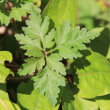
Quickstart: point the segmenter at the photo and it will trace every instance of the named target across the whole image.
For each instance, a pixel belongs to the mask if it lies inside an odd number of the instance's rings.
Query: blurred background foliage
[[[70,20],[71,24],[73,27],[77,25],[78,25],[82,28],[86,28],[89,30],[95,29],[97,30],[101,30],[101,34],[100,37],[99,37],[94,40],[89,44],[87,46],[94,51],[99,53],[104,56],[109,60],[110,58],[110,0],[5,0],[7,1],[4,0],[0,1],[0,50],[5,50],[10,51],[13,55],[14,60],[13,61],[15,67],[17,67],[14,70],[18,69],[18,65],[21,65],[23,62],[25,57],[23,53],[25,52],[19,48],[19,45],[14,36],[17,33],[21,33],[22,31],[22,27],[25,26],[26,26],[25,21],[29,19],[29,10],[31,6],[32,5],[29,5],[29,3],[34,4],[33,6],[37,6],[41,8],[42,14],[43,16],[47,16],[48,15],[54,23],[50,25],[52,26],[50,27],[57,27],[61,24],[67,20]]]
[[[25,21],[30,18],[28,18],[30,5],[25,4],[27,3],[33,3],[35,7],[36,6],[40,7],[42,11],[42,15],[45,16],[49,15],[48,16],[52,19],[54,23],[50,26],[52,27],[53,26],[57,27],[68,19],[70,19],[72,27],[73,26],[78,25],[82,28],[86,28],[89,30],[101,30],[101,35],[86,46],[96,52],[97,52],[97,54],[93,52],[89,53],[90,54],[91,54],[89,57],[88,52],[84,52],[84,57],[80,58],[73,62],[73,59],[72,61],[68,61],[64,62],[65,64],[68,62],[67,67],[67,73],[71,75],[76,72],[82,73],[85,74],[91,72],[101,72],[99,71],[105,72],[106,70],[107,75],[103,76],[103,74],[90,77],[82,77],[81,75],[78,77],[80,80],[79,84],[76,84],[81,90],[82,93],[78,93],[81,95],[77,95],[74,97],[76,101],[72,101],[69,103],[64,103],[63,108],[63,110],[74,110],[73,104],[77,107],[77,110],[85,110],[85,106],[87,110],[91,110],[88,108],[93,107],[93,110],[99,110],[98,107],[99,105],[101,110],[109,110],[110,108],[110,94],[105,94],[105,88],[109,89],[109,85],[107,88],[107,84],[109,84],[109,76],[108,78],[110,72],[109,67],[110,65],[106,60],[110,61],[110,0],[41,0],[9,0],[14,4],[10,4],[10,7],[7,7],[7,4],[5,4],[5,0],[1,0],[0,3],[0,50],[5,50],[10,51],[13,55],[13,60],[12,64],[6,66],[10,68],[15,72],[16,72],[19,67],[23,62],[25,57],[23,53],[25,52],[19,48],[19,45],[14,36],[17,33],[21,33],[23,28],[21,27],[26,26]],[[97,96],[97,94],[94,95],[95,98],[90,99],[90,100],[78,97],[84,95],[93,94],[93,92],[96,88],[94,83],[99,84],[98,81],[103,85],[102,90],[103,88],[103,92],[99,87],[99,91],[102,96]],[[88,84],[88,87],[85,89],[89,92],[86,94],[84,90],[85,84]],[[10,14],[13,8],[14,8],[13,15],[11,19],[9,16]],[[105,84],[103,80],[104,77],[106,79]],[[89,88],[89,85],[90,87],[93,80],[92,86],[93,87]],[[88,61],[86,60],[86,56],[88,56]],[[25,9],[23,8],[24,4],[26,7]],[[73,66],[77,66],[74,69]],[[88,80],[91,80],[91,82],[88,82]],[[22,87],[20,87],[24,89],[26,88]],[[21,97],[22,99],[22,95],[21,93]],[[34,98],[34,94],[33,97],[31,98]],[[8,0],[6,0],[7,3]],[[101,93],[104,92],[103,94]],[[87,98],[89,97],[84,97]],[[25,104],[25,99],[24,102]],[[77,67],[77,71],[76,70]]]
[[[110,0],[78,0],[78,17],[77,24],[81,26],[81,27],[85,27],[90,30],[91,29],[101,27],[103,27],[103,31],[101,33],[100,37],[99,37],[92,41],[90,45],[89,45],[92,50],[97,52],[103,55],[109,59],[110,57]]]
[[[56,0],[41,0],[25,0],[21,2],[23,3],[26,2],[32,2],[37,3],[36,1],[40,1],[38,4],[41,8],[43,12],[43,15],[48,15],[52,20],[56,22],[55,26],[56,25],[57,26],[63,22],[65,21],[65,19],[70,19],[72,25],[79,25],[88,29],[89,30],[99,27],[103,27],[103,31],[102,32],[101,37],[100,37],[96,39],[89,45],[92,50],[96,51],[105,56],[108,58],[110,58],[110,51],[109,47],[110,41],[110,0],[69,0],[73,2],[72,3],[67,1],[68,3],[67,7],[66,8],[62,6],[59,7],[63,10],[58,9],[57,5],[61,4],[65,4],[63,3],[64,2],[60,3]],[[24,21],[27,19],[29,18],[25,16],[25,17],[22,18],[22,22],[21,20],[16,21],[15,19],[16,23],[12,23],[15,21],[11,20],[7,27],[6,27],[0,23],[1,24],[0,29],[4,31],[3,34],[1,31],[0,34],[0,50],[7,50],[14,54],[19,51],[19,46],[16,41],[14,37],[13,38],[14,33],[18,33],[22,32],[21,27],[26,25],[25,24]],[[20,6],[18,5],[22,3],[17,0],[15,1],[11,0],[13,3],[14,4],[12,5],[17,4],[16,7],[18,7]],[[4,2],[2,3],[1,1],[0,6],[2,12]],[[69,11],[63,11],[67,9],[67,8],[70,10],[70,13],[68,13]],[[9,12],[8,13],[5,9],[4,13],[7,15]],[[58,18],[57,14],[61,14],[59,17],[59,19],[56,18]],[[63,17],[63,19],[60,18],[63,16],[65,16],[67,17]],[[73,12],[73,15],[71,15],[71,12]],[[5,20],[7,21],[6,24],[8,23],[7,19]],[[15,18],[16,20],[16,17]]]

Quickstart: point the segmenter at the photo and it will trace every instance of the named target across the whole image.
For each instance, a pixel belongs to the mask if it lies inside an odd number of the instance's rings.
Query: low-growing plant
[[[77,0],[63,0],[65,1],[57,0],[44,1],[38,0],[15,0],[2,0],[0,3],[0,25],[1,23],[0,31],[0,35],[4,38],[1,40],[5,43],[0,43],[1,50],[0,53],[0,110],[109,110],[110,106],[109,104],[110,102],[110,89],[109,87],[110,83],[109,79],[110,73],[110,65],[106,58],[102,55],[92,50],[94,39],[99,39],[104,28],[94,28],[89,31],[85,28],[81,28],[80,26],[75,26],[77,17]],[[97,11],[98,14],[102,9]],[[96,0],[92,3],[95,4]],[[13,53],[13,58],[11,57]]]

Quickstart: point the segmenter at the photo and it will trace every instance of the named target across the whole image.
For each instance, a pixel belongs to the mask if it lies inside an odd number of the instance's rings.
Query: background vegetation
[[[0,110],[110,110],[110,44],[110,0],[1,0],[0,3]],[[67,45],[69,41],[73,41],[71,45]],[[43,35],[43,39],[40,39],[40,43],[39,42],[38,38],[42,38]],[[39,44],[41,43],[41,47],[39,50]]]

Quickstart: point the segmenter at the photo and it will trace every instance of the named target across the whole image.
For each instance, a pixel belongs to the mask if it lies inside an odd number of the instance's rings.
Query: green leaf
[[[99,36],[99,32],[95,32],[91,31],[87,32],[87,31],[85,28],[81,30],[80,29],[79,27],[71,28],[70,24],[68,21],[63,24],[54,31],[54,29],[49,32],[48,31],[49,21],[47,17],[46,16],[43,20],[40,14],[36,9],[37,8],[32,8],[31,13],[30,20],[27,21],[27,23],[28,27],[23,28],[23,30],[25,34],[25,36],[21,35],[16,35],[17,39],[22,45],[24,44],[24,46],[21,47],[26,50],[27,50],[26,55],[31,56],[37,57],[41,57],[43,56],[41,51],[43,51],[45,55],[46,53],[51,53],[56,50],[59,50],[55,52],[57,53],[62,57],[66,59],[68,58],[72,59],[73,57],[76,58],[81,56],[81,55],[78,50],[82,50],[86,48],[85,43],[89,43],[91,39],[92,41],[94,38]],[[65,51],[62,50],[64,49]],[[37,52],[38,50],[38,54]],[[48,48],[49,47],[51,48]]]
[[[20,110],[20,108],[15,104],[10,101],[8,95],[6,87],[6,82],[5,84],[7,76],[10,74],[12,74],[11,70],[9,70],[9,69],[5,67],[4,62],[7,61],[11,62],[12,61],[12,57],[11,53],[10,53],[6,51],[0,51],[0,110],[9,110],[7,109],[14,110]]]
[[[43,20],[42,18],[38,10],[39,9],[33,8],[32,8],[30,12],[31,12],[31,14],[29,18],[31,19],[26,22],[26,23],[28,27],[29,28],[24,27],[26,28],[23,28],[24,33],[29,37],[34,39],[35,38],[36,39],[37,38],[42,40],[46,33],[47,33],[48,29],[49,21],[48,17],[45,17]]]
[[[21,2],[20,6],[18,2],[16,5],[16,7],[13,7],[10,12],[10,13],[5,10],[4,11],[4,12],[1,11],[2,9],[1,7],[0,13],[0,22],[3,26],[4,23],[7,27],[8,25],[10,22],[10,21],[12,18],[17,21],[22,21],[22,19],[21,18],[26,16],[28,12],[29,13],[30,13],[30,9],[33,5],[33,7],[35,6],[31,3],[27,3],[23,4]],[[4,6],[4,3],[1,5]]]
[[[78,97],[80,96],[75,96],[75,99],[72,101],[68,103],[64,103],[63,106],[63,110],[86,110],[84,109],[89,110],[99,110],[98,107],[98,105],[93,101],[88,100]]]
[[[55,27],[57,27],[64,23],[66,20],[70,20],[73,27],[75,25],[76,21],[76,17],[77,5],[77,1],[75,0],[50,0],[47,5],[43,12],[44,17],[45,16],[49,16],[49,18],[51,18],[53,22],[54,24],[55,22]]]
[[[86,0],[78,0],[78,6],[80,11],[79,16],[83,18],[85,17],[85,18],[89,16],[89,17],[93,17],[100,13],[102,10],[102,9],[98,2],[94,0],[88,0],[90,1]]]
[[[20,76],[21,75],[33,74],[37,68],[38,72],[39,71],[42,69],[45,64],[45,62],[43,58],[29,58],[24,61],[27,63],[23,64],[23,68],[20,68],[18,72]]]
[[[64,77],[63,77],[59,74],[56,73],[56,72],[49,70],[47,67],[44,69],[39,73],[38,72],[38,76],[34,77],[33,81],[34,80],[35,81],[34,85],[35,89],[41,90],[40,91],[41,93],[45,95],[51,104],[54,105],[57,103],[58,93],[59,95],[60,91],[59,87],[61,86],[65,86],[65,81]]]
[[[110,83],[109,79],[110,75],[110,65],[108,61],[107,61],[105,57],[97,53],[90,51],[92,52],[86,51],[83,52],[84,56],[85,57],[76,60],[74,63],[76,67],[77,71],[76,72],[78,76],[78,78],[76,75],[75,79],[76,77],[76,85],[77,85],[79,89],[78,96],[86,98],[93,98],[97,96],[100,96],[105,95],[110,93],[110,86],[109,88]],[[96,88],[97,86],[97,90]]]
[[[3,24],[1,25],[5,24],[7,26],[8,25],[10,21],[10,17],[1,12],[1,9],[0,12],[0,24]]]
[[[110,108],[110,95],[107,95],[98,97],[95,98],[96,102],[101,110],[109,110]]]
[[[59,55],[63,57],[65,59],[69,58],[72,59],[73,59],[73,55],[75,58],[75,53],[76,53],[70,46],[70,48],[67,46],[63,46],[63,47],[59,49]],[[77,56],[78,58],[78,55]]]
[[[6,51],[0,51],[0,83],[5,83],[6,77],[10,74],[12,73],[9,69],[4,66],[4,62],[7,61],[11,62],[12,61],[12,57],[11,53],[10,53]]]
[[[61,45],[66,44],[66,42],[68,38],[71,27],[70,28],[70,23],[71,22],[67,21],[66,22],[56,29],[56,32],[55,41],[58,46]]]
[[[0,3],[1,4],[6,0],[1,0]]]
[[[0,99],[3,100],[9,100],[8,94],[6,88],[6,84],[4,83],[0,83]]]
[[[6,79],[7,76],[12,73],[11,70],[2,65],[0,65],[0,83],[4,83]]]
[[[110,13],[110,8],[108,8],[105,6],[106,9],[104,10],[108,10],[103,12],[104,13],[99,13],[97,17],[100,21],[101,20],[108,21],[108,24],[106,26],[108,26],[109,28],[110,23],[109,22],[110,16],[107,15]],[[104,26],[105,26],[105,25],[104,25]]]
[[[33,4],[33,1],[32,0],[30,1],[31,0],[21,1],[12,1],[14,0],[10,1],[14,4],[14,7],[12,7],[10,12],[7,12],[7,9],[6,11],[4,6],[6,1],[1,4],[0,5],[1,9],[0,10],[0,24],[3,25],[3,24],[7,26],[9,25],[10,21],[12,18],[16,21],[22,21],[22,17],[26,17],[27,15],[27,13],[31,13],[30,10],[32,7],[37,8],[37,6]],[[36,2],[37,4],[37,1]]]
[[[66,45],[74,45],[72,46],[76,48],[74,49],[78,49],[81,50],[86,48],[84,44],[85,43],[90,43],[90,40],[93,40],[94,38],[99,36],[100,35],[99,32],[95,31],[97,32],[90,31],[86,32],[88,31],[84,28],[80,30],[80,28],[78,27],[74,27],[76,28],[73,28],[70,34],[71,37],[68,38],[68,41]]]
[[[52,54],[51,56],[47,57],[47,65],[50,70],[55,71],[58,73],[63,74],[61,75],[66,75],[66,70],[63,64],[60,62],[62,59],[58,54]]]
[[[33,91],[33,85],[32,81],[27,82],[29,83],[21,83],[18,88],[18,103],[23,107],[29,110],[58,110],[59,106],[58,104],[56,107],[51,106],[46,98],[36,90],[34,89]],[[26,101],[27,100],[29,101]]]
[[[25,17],[28,11],[21,8],[17,8],[15,7],[13,8],[12,9],[12,10],[10,14],[10,17],[13,18],[15,19],[13,20],[22,21],[22,17]]]
[[[41,50],[42,50],[40,43],[40,41],[38,39],[34,40],[22,34],[16,34],[16,38],[19,42],[22,46],[23,44],[22,48],[26,50],[27,50],[25,54],[28,56],[39,57],[43,56],[43,54]]]
[[[11,53],[10,53],[7,51],[0,51],[0,64],[4,64],[4,61],[8,61],[11,62],[12,61],[12,57]]]
[[[21,110],[18,105],[11,102],[12,101],[2,100],[0,98],[0,109],[3,110]]]
[[[97,25],[93,22],[96,21],[93,19],[97,19],[97,17],[101,12],[101,17],[102,15],[103,8],[101,7],[99,2],[101,2],[103,5],[103,1],[98,0],[100,1],[94,0],[77,0],[78,4],[78,10],[80,10],[78,14],[79,19],[78,20],[78,24],[84,25],[87,29],[91,29],[95,27]],[[105,10],[104,13],[106,12]]]
[[[29,19],[26,23],[27,25],[28,26],[23,28],[24,34],[17,34],[16,37],[19,42],[22,46],[21,45],[22,49],[26,50],[26,51],[25,55],[29,56],[32,59],[38,57],[40,58],[38,59],[43,59],[46,61],[40,61],[40,62],[36,59],[35,61],[31,61],[29,57],[28,62],[27,63],[23,65],[23,69],[20,69],[19,74],[21,75],[32,74],[35,70],[36,67],[38,69],[37,64],[38,66],[41,62],[41,67],[40,65],[41,70],[38,71],[37,75],[33,80],[35,81],[34,86],[36,90],[37,88],[40,92],[40,93],[44,94],[52,105],[54,105],[58,103],[57,98],[59,98],[58,94],[60,93],[60,86],[65,86],[66,84],[66,82],[64,76],[66,75],[66,71],[64,66],[62,62],[63,59],[71,59],[76,58],[81,56],[81,53],[78,51],[86,49],[85,43],[88,43],[96,37],[98,37],[99,33],[100,32],[89,31],[88,33],[87,30],[85,28],[80,30],[80,27],[78,27],[72,28],[69,21],[66,22],[59,27],[55,29],[49,29],[49,21],[48,17],[44,17],[43,19],[40,13],[37,8],[32,8],[31,10],[31,14]],[[31,66],[29,65],[32,64]],[[43,66],[43,70],[42,68]]]
[[[85,43],[90,43],[90,40],[93,40],[94,38],[99,36],[99,32],[95,31],[92,30],[87,32],[88,31],[84,28],[80,30],[80,27],[79,26],[71,29],[69,22],[67,22],[61,26],[58,29],[57,27],[55,39],[56,45],[55,49],[60,51],[59,52],[60,56],[61,56],[66,59],[68,58],[72,59],[73,57],[76,58],[81,56],[81,53],[80,55],[79,50],[83,50],[86,49]]]
[[[0,99],[3,100],[1,99],[5,100],[9,100],[6,88],[6,84],[5,84],[7,76],[10,74],[12,74],[11,70],[9,70],[9,69],[5,67],[4,62],[6,61],[10,61],[11,62],[12,61],[12,57],[11,53],[10,53],[6,51],[0,51]]]
[[[79,20],[79,24],[83,25],[88,29],[93,29],[94,27],[94,19],[91,17],[88,17],[84,18],[80,18]]]
[[[9,99],[8,96],[8,94],[6,92],[6,87],[5,83],[7,76],[11,73],[12,73],[9,69],[4,66],[4,62],[6,61],[10,61],[11,62],[12,61],[12,57],[11,53],[10,53],[6,51],[0,51],[0,97],[1,101],[3,99]]]
[[[55,37],[55,30],[53,29],[44,37],[43,42],[45,48],[52,48],[54,46],[55,42],[53,40]]]

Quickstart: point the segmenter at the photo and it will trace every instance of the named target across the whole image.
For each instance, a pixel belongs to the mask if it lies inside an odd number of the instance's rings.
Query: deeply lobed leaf
[[[35,84],[34,82],[35,89],[39,89],[41,93],[45,94],[45,95],[52,105],[55,105],[57,102],[58,95],[60,92],[59,86],[60,87],[61,86],[65,86],[65,81],[64,77],[60,76],[62,75],[55,73],[57,72],[52,71],[47,67],[44,69],[39,73],[38,72],[38,76],[34,77]]]
[[[26,55],[31,58],[29,58],[27,59],[25,64],[23,65],[23,69],[21,69],[19,70],[19,74],[22,75],[33,74],[33,73],[36,69],[38,70],[38,74],[33,80],[35,81],[34,86],[38,91],[39,89],[41,93],[45,95],[52,105],[55,105],[57,102],[58,95],[60,92],[59,86],[65,86],[66,82],[66,81],[64,77],[66,74],[66,70],[62,62],[63,59],[71,59],[79,57],[81,57],[81,53],[78,51],[81,50],[86,49],[86,47],[85,43],[88,43],[93,39],[99,35],[99,32],[89,31],[88,33],[86,29],[81,29],[80,31],[80,27],[78,27],[72,28],[68,20],[67,22],[66,22],[62,25],[56,29],[49,29],[49,21],[48,17],[44,17],[43,19],[40,13],[36,8],[32,8],[31,13],[31,14],[28,21],[26,22],[27,26],[28,27],[24,27],[23,30],[24,34],[18,34],[17,33],[16,38],[22,46],[20,47],[25,50],[26,50],[25,55]]]

